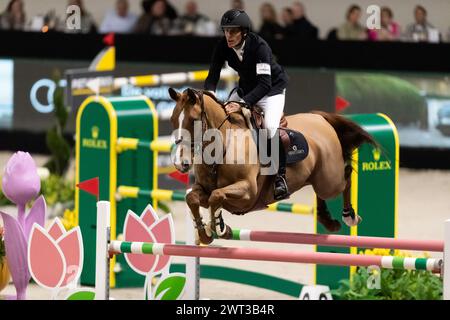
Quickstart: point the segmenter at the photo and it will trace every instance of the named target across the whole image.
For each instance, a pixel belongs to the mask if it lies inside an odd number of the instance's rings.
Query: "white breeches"
[[[275,95],[271,96],[266,96],[259,100],[256,105],[262,108],[264,112],[264,123],[269,132],[270,138],[272,138],[276,133],[276,131],[279,126],[280,120],[284,110],[285,102],[285,89],[282,94]],[[230,97],[228,101],[242,101],[235,90]]]

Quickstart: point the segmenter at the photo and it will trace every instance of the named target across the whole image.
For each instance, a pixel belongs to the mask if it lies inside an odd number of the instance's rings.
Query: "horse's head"
[[[201,121],[202,115],[202,108],[200,98],[194,90],[189,88],[182,93],[178,92],[172,88],[169,88],[169,95],[176,103],[170,120],[176,136],[175,149],[172,153],[172,160],[177,170],[184,173],[189,171],[192,166],[194,157],[194,125],[195,121]]]

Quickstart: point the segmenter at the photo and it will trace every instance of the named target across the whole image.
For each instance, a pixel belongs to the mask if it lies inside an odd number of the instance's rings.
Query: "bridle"
[[[200,100],[200,106],[201,110],[200,119],[202,123],[202,136],[208,129],[213,128],[210,122],[207,114],[205,109],[204,96],[204,91],[200,90],[190,89],[194,92],[196,97]],[[214,163],[209,165],[205,164],[204,165],[211,168],[211,174],[216,175],[217,173],[217,168],[218,164],[214,162]],[[231,117],[228,113],[224,119],[218,127],[213,129],[219,130],[226,122]],[[191,143],[191,152],[195,155],[195,150],[198,143],[195,139]],[[199,151],[203,152],[203,150],[213,141],[203,141],[203,138],[201,148]],[[183,142],[183,137],[181,137],[175,141],[175,146],[177,146]],[[225,158],[226,152],[226,148],[224,148],[223,153],[223,159]]]

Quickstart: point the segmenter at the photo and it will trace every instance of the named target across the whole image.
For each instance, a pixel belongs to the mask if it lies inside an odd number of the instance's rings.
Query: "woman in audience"
[[[72,33],[97,33],[97,27],[94,19],[90,13],[85,9],[84,4],[82,0],[68,0],[68,6],[74,5],[79,7],[81,16],[80,19],[80,28],[70,28],[66,22],[69,15],[66,16],[66,19],[62,19],[61,24],[59,30],[63,32]]]
[[[295,37],[296,33],[296,30],[294,22],[294,15],[292,10],[290,7],[286,7],[284,8],[283,8],[281,16],[283,24],[284,25],[283,30],[284,38],[290,38]]]
[[[22,0],[11,0],[8,5],[5,11],[0,16],[0,29],[15,30],[24,30],[26,22],[26,17]]]
[[[277,20],[277,17],[275,9],[273,5],[269,3],[265,3],[261,5],[260,11],[262,22],[261,27],[259,31],[259,35],[266,40],[281,39],[283,38],[283,29]]]
[[[393,21],[393,14],[392,10],[388,7],[382,7],[380,12],[381,18],[381,29],[373,29],[369,31],[369,39],[375,41],[391,41],[398,40],[400,36],[400,28],[399,24]]]

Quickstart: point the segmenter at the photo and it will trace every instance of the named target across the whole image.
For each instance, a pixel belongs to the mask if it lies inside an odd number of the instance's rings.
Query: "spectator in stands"
[[[217,35],[216,29],[216,24],[204,15],[198,12],[198,6],[195,1],[191,0],[186,3],[185,8],[185,12],[180,18],[176,20],[176,28],[179,33],[187,35],[203,35],[212,36]]]
[[[24,9],[24,5],[22,0],[11,0],[8,4],[6,9],[0,16],[0,29],[15,30],[24,30],[26,25],[26,15]]]
[[[231,0],[231,9],[245,10],[245,5],[243,0]]]
[[[171,19],[167,15],[167,5],[165,1],[161,0],[156,0],[153,4],[151,8],[151,20],[149,32],[153,35],[171,35],[173,32],[173,23]]]
[[[351,5],[347,11],[346,18],[346,22],[339,26],[337,30],[337,38],[340,40],[367,40],[367,32],[365,28],[360,24],[361,12],[361,8],[357,5]]]
[[[271,3],[267,3],[267,2],[261,5],[260,11],[262,22],[262,24],[259,31],[259,35],[266,40],[281,39],[283,38],[283,29],[277,20],[277,15],[274,7]]]
[[[427,21],[427,10],[423,6],[417,5],[414,10],[415,22],[411,24],[407,27],[405,32],[404,39],[410,41],[418,41],[416,42],[422,41],[426,42],[435,40],[439,38],[439,33],[435,27]]]
[[[69,29],[66,22],[70,15],[67,15],[65,19],[62,19],[60,25],[58,29],[63,32],[70,33],[97,33],[97,27],[93,17],[90,13],[85,10],[83,0],[68,0],[68,6],[74,5],[79,7],[81,15],[80,20],[81,24],[79,29]]]
[[[107,33],[111,32],[122,33],[130,33],[133,31],[135,26],[138,19],[136,15],[129,12],[129,5],[128,0],[117,0],[115,10],[110,10],[106,15],[101,25],[100,30],[101,33]]]
[[[143,2],[147,2],[150,9],[151,8],[152,8],[155,2],[159,1],[163,1],[165,3],[165,7],[166,7],[164,15],[172,21],[178,18],[178,14],[176,9],[175,8],[169,1],[165,0],[146,0]]]
[[[447,32],[447,42],[450,42],[450,26]]]
[[[290,7],[286,7],[282,9],[282,13],[281,16],[283,24],[283,32],[284,38],[291,38],[295,36],[296,35],[296,31],[294,23],[294,15],[292,10]]]
[[[400,36],[400,28],[399,24],[393,21],[393,14],[392,10],[388,7],[382,7],[380,12],[381,18],[381,29],[375,29],[369,30],[369,39],[375,41],[391,41],[398,40]]]
[[[296,35],[299,39],[306,40],[312,40],[318,38],[318,28],[311,23],[307,18],[304,6],[301,2],[297,1],[292,4],[292,9],[294,17],[294,23]]]
[[[142,2],[141,0],[141,5],[143,12],[138,19],[134,28],[133,33],[144,33],[146,34],[150,32],[150,26],[152,19],[151,11],[152,5],[152,1],[147,0],[143,0]]]

